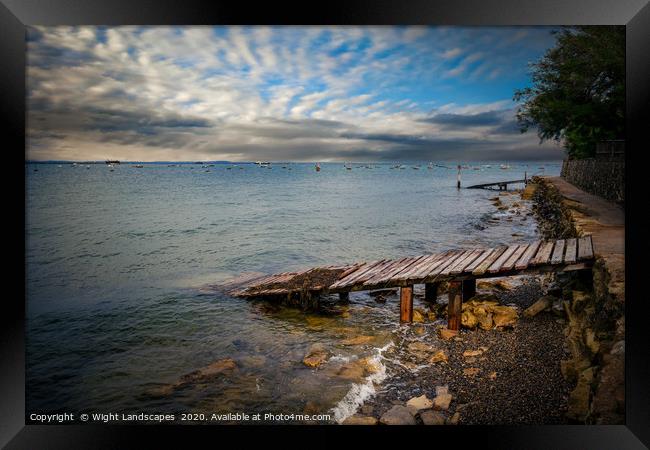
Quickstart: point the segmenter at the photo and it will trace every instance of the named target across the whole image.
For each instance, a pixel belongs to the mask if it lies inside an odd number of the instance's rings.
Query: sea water
[[[382,362],[384,352],[400,338],[398,297],[379,303],[365,293],[352,293],[350,305],[338,304],[335,297],[323,299],[322,311],[309,313],[263,301],[237,300],[209,287],[245,272],[273,273],[324,265],[415,255],[449,249],[494,245],[534,239],[536,233],[534,219],[507,221],[488,199],[499,194],[489,190],[456,189],[456,164],[416,162],[395,169],[396,163],[351,163],[321,163],[319,172],[312,163],[273,163],[268,167],[251,164],[145,164],[140,169],[131,164],[116,165],[26,164],[26,210],[27,412],[256,414],[327,413],[337,422],[353,413],[378,387],[398,383]],[[559,175],[560,162],[511,163],[506,171],[496,161],[467,163],[461,174],[462,185],[519,179],[536,174]],[[233,359],[236,367],[222,375],[178,384],[184,375],[223,359]],[[331,350],[330,362],[317,369],[306,367],[301,361],[314,342]],[[378,369],[360,379],[340,375],[336,368],[367,358]],[[342,345],[344,338],[373,335],[373,341],[364,345]]]

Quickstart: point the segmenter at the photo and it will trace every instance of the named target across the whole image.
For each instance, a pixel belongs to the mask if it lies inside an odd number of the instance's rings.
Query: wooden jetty
[[[520,183],[527,184],[529,180],[526,178],[523,179],[517,180],[504,181],[489,183],[480,184],[469,186],[468,185],[467,189],[490,189],[507,190],[509,184],[516,184]]]
[[[425,300],[436,302],[439,282],[449,282],[448,295],[448,329],[459,330],[462,303],[476,294],[476,279],[538,273],[590,270],[594,259],[594,251],[591,236],[563,240],[537,241],[490,248],[456,249],[437,253],[393,259],[384,259],[345,265],[318,267],[296,272],[287,272],[236,279],[220,287],[232,296],[245,298],[264,297],[287,298],[307,307],[317,304],[319,295],[338,294],[342,300],[348,300],[350,292],[400,287],[400,322],[413,322],[413,285],[425,284]]]

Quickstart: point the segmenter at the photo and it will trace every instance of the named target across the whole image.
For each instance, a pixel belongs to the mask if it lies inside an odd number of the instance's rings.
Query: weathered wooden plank
[[[250,282],[245,285],[247,287],[257,286],[265,284],[267,281],[272,279],[276,277],[278,275],[276,274],[271,274],[256,280]]]
[[[387,260],[383,259],[384,260],[377,260],[369,263],[362,267],[358,270],[352,273],[346,277],[340,279],[335,283],[330,286],[330,288],[338,288],[346,286],[354,282],[357,278],[361,276],[379,264]]]
[[[498,259],[488,268],[488,272],[492,273],[496,273],[500,271],[501,267],[510,257],[517,249],[520,246],[516,244],[508,247]]]
[[[593,251],[592,240],[591,235],[581,237],[578,241],[578,260],[592,259],[594,255]]]
[[[505,263],[501,266],[500,271],[505,271],[512,270],[517,262],[521,257],[524,253],[528,247],[528,244],[520,244],[513,254],[507,259]]]
[[[515,269],[521,270],[526,268],[537,251],[541,243],[542,242],[538,240],[531,243],[526,250],[515,264]]]
[[[428,278],[433,276],[437,276],[448,267],[456,262],[461,258],[464,257],[465,252],[461,250],[456,250],[451,252],[448,256],[440,261],[439,262],[434,269],[429,272],[426,277]]]
[[[354,284],[362,283],[376,275],[386,268],[394,264],[396,260],[387,260],[383,263],[378,265],[358,278],[357,279]]]
[[[374,282],[384,277],[388,273],[390,273],[396,269],[400,269],[403,268],[410,258],[401,258],[399,259],[393,260],[391,264],[389,264],[367,279],[364,284],[369,284]]]
[[[451,270],[454,266],[457,263],[467,256],[472,252],[471,250],[467,250],[458,255],[458,257],[456,258],[448,264],[445,265],[445,267],[441,268],[439,272],[437,268],[434,272],[438,275],[444,276],[449,275]]]
[[[562,263],[564,254],[565,244],[565,240],[561,239],[556,241],[550,263],[553,264],[558,264]]]
[[[576,262],[577,246],[577,238],[566,239],[566,249],[565,254],[564,263],[569,264]]]
[[[446,267],[451,263],[458,260],[458,257],[464,252],[457,250],[451,250],[446,252],[443,256],[434,262],[423,268],[419,271],[411,275],[410,279],[416,280],[429,278],[429,277],[437,274],[438,272]]]
[[[425,277],[433,270],[441,264],[453,251],[445,251],[445,252],[437,254],[433,258],[429,258],[425,261],[410,271],[406,274],[400,274],[400,278],[404,276],[411,279],[420,279]]]
[[[404,269],[393,275],[393,278],[399,280],[403,279],[407,279],[410,275],[416,273],[420,268],[425,266],[431,261],[437,260],[440,257],[437,253],[428,255],[409,267]]]
[[[364,266],[367,263],[358,263],[360,264],[355,264],[351,266],[339,275],[339,280],[340,280],[350,275],[357,270]]]
[[[407,269],[423,259],[425,259],[429,255],[425,255],[418,257],[404,258],[399,264],[395,264],[391,267],[380,274],[368,280],[363,284],[368,285],[383,283],[391,280],[394,276],[403,271],[407,270]]]
[[[235,286],[239,287],[240,286],[246,285],[249,283],[253,283],[257,280],[263,278],[267,276],[259,273],[247,273],[231,278],[227,280],[222,283],[215,285],[218,287],[225,290],[231,287]]]
[[[483,275],[488,269],[507,249],[507,247],[503,246],[501,247],[495,248],[493,252],[471,272],[474,275]]]
[[[494,248],[490,248],[483,251],[483,253],[466,267],[465,266],[464,272],[471,272],[483,262],[488,256],[496,250]]]
[[[458,274],[463,272],[466,267],[483,253],[484,249],[475,249],[468,255],[464,258],[458,262],[454,264],[450,271],[451,274]]]
[[[554,241],[545,241],[540,247],[536,255],[531,261],[531,265],[547,264],[551,256],[554,244]]]

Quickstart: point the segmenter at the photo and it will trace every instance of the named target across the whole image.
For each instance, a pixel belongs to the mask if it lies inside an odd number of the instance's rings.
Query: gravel
[[[426,325],[426,335],[418,336],[411,330],[406,331],[401,342],[397,345],[393,355],[388,355],[387,365],[392,375],[374,398],[366,402],[378,418],[395,404],[403,404],[411,398],[424,394],[433,399],[436,394],[436,386],[447,385],[454,398],[446,414],[449,419],[458,410],[461,416],[460,424],[566,424],[564,417],[569,389],[560,372],[560,360],[565,359],[563,326],[552,313],[544,312],[532,318],[526,318],[521,315],[516,327],[510,330],[460,330],[460,340],[443,341],[437,337],[435,324]],[[417,339],[447,352],[449,359],[447,363],[426,364],[419,371],[400,365],[409,360],[407,345]],[[541,286],[532,279],[508,291],[497,294],[503,304],[514,303],[523,309],[538,299],[542,294]],[[481,356],[467,358],[462,356],[465,350],[476,350],[482,347],[488,348]],[[479,368],[479,372],[473,376],[463,373],[467,368]]]

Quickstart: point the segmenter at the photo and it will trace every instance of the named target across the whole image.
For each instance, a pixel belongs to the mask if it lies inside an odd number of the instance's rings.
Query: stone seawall
[[[594,194],[611,201],[620,202],[624,202],[625,196],[625,165],[623,160],[609,160],[585,159],[583,160],[564,160],[562,166],[561,175],[565,180],[574,185],[579,187],[587,192]]]
[[[624,234],[623,213],[617,206],[581,191],[560,178],[534,179],[534,191],[532,197],[539,227],[544,238],[569,237],[585,234],[592,234],[597,259],[590,274],[558,274],[557,282],[561,290],[560,298],[566,319],[565,344],[569,357],[561,362],[562,374],[573,387],[568,400],[567,418],[575,423],[604,424],[624,424],[625,393],[624,374],[625,340]]]

